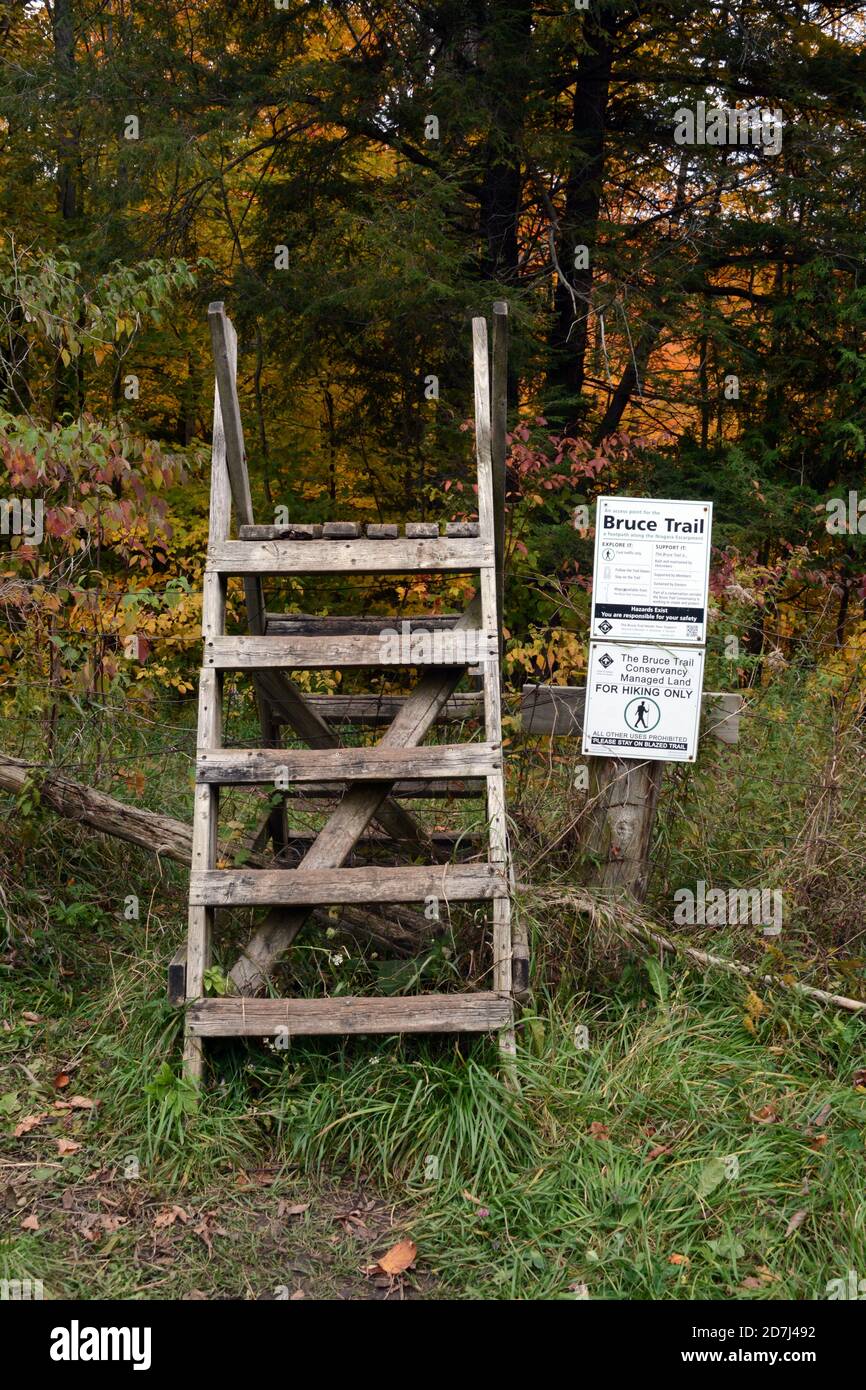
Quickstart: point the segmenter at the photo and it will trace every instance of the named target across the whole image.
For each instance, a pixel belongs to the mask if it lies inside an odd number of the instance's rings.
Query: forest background
[[[4,0],[0,4],[0,441],[4,498],[44,503],[40,543],[6,524],[0,543],[2,749],[36,769],[52,763],[120,798],[189,817],[213,391],[206,304],[222,299],[239,332],[239,387],[257,521],[473,517],[469,319],[506,299],[511,322],[505,683],[583,681],[593,534],[573,521],[602,492],[713,499],[715,520],[707,686],[749,696],[740,754],[705,748],[701,767],[668,773],[660,814],[648,911],[669,924],[672,889],[685,882],[784,887],[790,930],[780,945],[734,936],[722,944],[760,968],[863,997],[863,655],[866,648],[866,554],[858,523],[866,438],[866,25],[858,3],[623,1],[417,4]],[[42,807],[37,773],[8,805],[4,869],[10,1057],[27,1056],[38,1094],[80,1054],[65,1008],[81,1008],[117,1065],[95,1136],[185,1171],[180,1130],[198,1118],[173,1068],[159,976],[183,928],[183,875],[148,886],[148,950],[123,923],[113,880],[152,884],[153,864],[63,830]],[[560,905],[535,921],[538,1017],[527,1033],[527,1063],[554,1114],[575,1083],[554,1065],[555,1039],[574,1032],[573,999],[613,963],[621,995],[587,995],[614,1055],[632,1057],[631,1010],[655,1005],[671,1023],[667,976],[626,966],[605,932],[586,941]],[[857,1018],[813,1034],[737,983],[704,986],[687,973],[678,984],[759,1077],[766,1049],[802,1043],[801,1096],[814,1097],[831,1075],[859,1107]],[[390,1143],[405,1078],[395,1061],[377,1120],[319,1140],[334,1113],[351,1114],[351,1062],[337,1100],[315,1046],[291,1108],[294,1160],[351,1163],[385,1181],[415,1170],[430,1136]],[[580,876],[571,749],[527,747],[512,716],[511,808],[521,865],[560,887]],[[757,1296],[778,1296],[769,1260],[733,1221],[711,1237],[696,1223],[686,1266],[653,1251],[603,1264],[608,1296],[694,1295],[715,1296],[751,1277]],[[556,1293],[588,1278],[586,1259],[543,1255],[527,1234],[517,1263],[467,1255],[461,1288]],[[500,1093],[443,1061],[429,1095],[430,1126],[444,1125],[458,1193],[467,1179],[462,1086],[486,1086],[490,1175],[500,1172]],[[702,103],[779,113],[781,145],[677,143],[678,113]],[[797,1279],[814,1292],[850,1230],[849,1171],[836,1168]],[[237,1062],[218,1162],[249,1155],[249,1076]],[[634,1232],[644,1219],[643,1197],[625,1179],[608,1230]],[[534,1162],[557,1128],[530,1137],[531,1087],[513,1162]],[[420,599],[448,609],[461,595],[447,588],[390,593],[391,612]],[[118,952],[127,971],[125,1043],[113,1042]],[[5,1103],[11,1131],[38,1102],[16,1086]],[[328,957],[315,974],[330,989],[349,988],[344,965]],[[863,1160],[859,1109],[839,1143]],[[694,1076],[688,1114],[714,1109]],[[743,1222],[757,1200],[751,1188],[734,1199]],[[698,1165],[719,1161],[717,1141],[696,1149]],[[455,1227],[446,1203],[427,1235]],[[542,1206],[525,1219],[534,1233],[551,1222]],[[610,1124],[579,1109],[564,1125]],[[764,1135],[770,1165],[792,1159]],[[148,1092],[140,1092],[141,1056],[152,1062]],[[278,1104],[265,1127],[284,1137]]]

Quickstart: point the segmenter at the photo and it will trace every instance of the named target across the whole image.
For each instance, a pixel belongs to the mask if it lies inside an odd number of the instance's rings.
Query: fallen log
[[[169,816],[128,805],[76,781],[56,770],[0,754],[0,789],[16,794],[20,793],[27,779],[35,775],[43,804],[62,816],[84,824],[92,829],[140,846],[158,855],[189,865],[191,858],[192,831],[190,826]]]
[[[35,775],[42,803],[57,814],[86,826],[91,830],[117,838],[189,867],[191,862],[192,826],[172,817],[127,804],[74,780],[56,769],[32,764],[0,753],[0,790],[19,795],[28,779]],[[430,941],[430,924],[419,914],[402,907],[391,914],[393,921],[378,913],[344,908],[335,920],[325,912],[315,915],[320,923],[376,943],[402,956],[416,955]],[[245,865],[263,868],[273,860],[244,846]],[[238,851],[226,845],[220,853],[230,859]],[[266,916],[262,925],[263,930],[269,920]]]

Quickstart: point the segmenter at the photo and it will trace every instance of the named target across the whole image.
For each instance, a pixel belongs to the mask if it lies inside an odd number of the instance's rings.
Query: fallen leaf
[[[24,1011],[20,1017],[29,1023],[37,1023],[42,1021],[41,1018],[38,1014],[28,1011]]]
[[[333,1219],[341,1224],[344,1232],[349,1235],[355,1234],[370,1235],[369,1230],[357,1208],[350,1211],[335,1214]]]
[[[778,1122],[779,1117],[772,1105],[766,1105],[758,1111],[750,1114],[750,1119],[757,1123],[764,1124],[770,1124]]]
[[[224,1229],[214,1224],[211,1217],[205,1215],[197,1225],[192,1228],[194,1233],[200,1236],[207,1248],[209,1255],[212,1254],[213,1246],[212,1237],[216,1235],[221,1235],[225,1236],[227,1233]]]
[[[303,1289],[298,1289],[290,1295],[289,1301],[296,1301],[305,1298],[305,1293]]]
[[[53,1083],[55,1089],[62,1089],[70,1084],[71,1078],[68,1073],[61,1071],[55,1075]]]
[[[669,1258],[669,1263],[677,1266],[690,1264],[690,1257],[682,1254],[672,1254]]]
[[[310,1208],[311,1203],[299,1203],[290,1205],[286,1203],[284,1199],[280,1199],[278,1203],[277,1212],[278,1219],[287,1216],[294,1216],[302,1214]]]
[[[651,1150],[645,1157],[644,1161],[648,1162],[663,1155],[673,1152],[670,1146],[662,1145],[658,1145]]]
[[[413,1241],[407,1239],[397,1243],[383,1256],[377,1262],[377,1268],[386,1274],[393,1276],[401,1274],[414,1263],[417,1256],[417,1247]]]
[[[826,1134],[815,1135],[811,1141],[809,1147],[815,1151],[819,1151],[828,1141],[828,1135]]]
[[[601,1122],[594,1121],[590,1124],[588,1132],[591,1137],[601,1140],[609,1140],[609,1132],[606,1125]]]
[[[90,1109],[95,1107],[99,1102],[90,1098],[80,1095],[73,1095],[68,1102],[72,1109]]]
[[[63,1138],[57,1139],[58,1155],[62,1156],[76,1152],[82,1148],[81,1144],[73,1140]]]
[[[15,1137],[20,1137],[29,1132],[41,1123],[47,1116],[47,1111],[40,1114],[28,1116],[21,1120],[16,1126],[13,1132]]]
[[[804,1208],[794,1213],[788,1222],[785,1233],[786,1237],[794,1233],[804,1222],[808,1213]]]
[[[856,1087],[866,1087],[866,1068],[860,1068],[854,1072],[852,1079],[852,1084]]]
[[[38,1231],[40,1228],[38,1218],[34,1213],[24,1218],[20,1224],[20,1229],[25,1230]]]
[[[158,1229],[173,1226],[178,1219],[185,1224],[189,1221],[189,1215],[181,1206],[174,1205],[163,1209],[155,1215],[152,1225],[152,1229]]]

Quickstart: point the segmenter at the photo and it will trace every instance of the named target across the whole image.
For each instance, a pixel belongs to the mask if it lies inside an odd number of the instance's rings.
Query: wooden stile
[[[287,1033],[497,1032],[504,1054],[514,1053],[514,975],[525,988],[525,947],[511,938],[511,884],[502,757],[499,667],[503,488],[493,475],[490,381],[485,320],[473,320],[479,522],[430,522],[384,523],[325,522],[262,526],[254,522],[236,384],[237,344],[231,323],[218,303],[208,310],[216,373],[210,535],[204,585],[202,670],[187,947],[172,963],[172,991],[187,993],[185,1067],[194,1082],[203,1076],[203,1038]],[[491,903],[491,989],[449,995],[325,1000],[254,998],[305,922],[323,906],[343,905],[347,920],[369,917],[375,937],[378,906],[422,901]],[[427,573],[477,574],[478,592],[463,614],[401,620],[267,613],[263,585],[268,576]],[[220,868],[216,860],[220,786],[268,786],[281,790],[282,804],[261,829],[255,849],[269,830],[275,847],[301,856],[294,868]],[[477,834],[428,836],[397,795],[476,794],[476,787],[486,792],[486,856],[469,863],[442,862],[449,845],[483,849]],[[290,678],[291,669],[319,667],[422,668],[413,689],[403,696],[306,696]],[[271,908],[230,973],[234,997],[206,998],[204,992],[216,910],[261,906]],[[222,748],[222,683],[225,670],[248,671],[256,686],[263,745],[255,749]],[[319,833],[295,834],[285,822],[287,796],[342,796]],[[482,722],[483,740],[423,746],[426,735],[439,720]],[[243,579],[248,632],[234,637],[225,633],[227,580],[233,575]],[[335,724],[339,721],[387,725],[375,747],[343,748]],[[497,458],[504,447],[503,340],[499,332],[496,351]],[[346,864],[361,842],[385,849],[396,864]],[[482,692],[457,693],[456,687],[470,667],[481,666]],[[309,745],[302,750],[279,747],[283,724]],[[407,853],[416,860],[422,850],[429,863],[400,864]],[[239,539],[229,536],[233,504]]]

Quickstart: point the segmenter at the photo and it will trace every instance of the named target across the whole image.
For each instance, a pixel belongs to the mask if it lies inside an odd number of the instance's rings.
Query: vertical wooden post
[[[231,513],[231,495],[226,453],[226,438],[219,380],[215,381],[209,518],[209,540],[218,543],[229,538]],[[204,996],[204,973],[210,967],[214,917],[214,908],[189,906],[185,997],[188,1003]],[[192,869],[215,868],[218,838],[219,788],[200,784],[195,790],[192,845]],[[200,675],[198,723],[198,740],[203,750],[218,748],[222,740],[222,675],[212,670],[201,670]],[[225,626],[226,580],[207,570],[203,586],[202,625],[203,639],[207,641],[223,635]],[[195,1084],[201,1083],[204,1063],[202,1039],[186,1032],[183,1063],[185,1075]],[[225,340],[225,363],[232,380],[236,369],[237,343],[231,326],[227,324]]]
[[[651,843],[659,792],[665,765],[663,761],[640,761],[614,758],[590,758],[590,807],[585,843],[587,850],[599,860],[591,881],[597,886],[609,890],[628,893],[639,902],[645,898],[649,880]]]
[[[495,532],[495,511],[491,440],[491,402],[487,328],[486,319],[479,317],[472,320],[479,529],[480,535],[489,542]],[[501,697],[498,655],[501,632],[497,601],[498,566],[480,570],[482,625],[485,631],[488,656],[483,665],[483,682],[486,736],[489,741],[501,744]],[[496,896],[492,905],[493,987],[498,993],[512,997],[512,949],[510,896]],[[490,861],[508,873],[509,860],[503,773],[487,777],[487,812]],[[512,1055],[516,1052],[513,1025],[500,1031],[499,1044],[503,1054]]]
[[[497,606],[501,653],[503,646],[503,605],[506,526],[505,497],[506,493],[508,312],[508,304],[503,301],[496,301],[493,306],[492,360],[491,383],[491,445]]]

